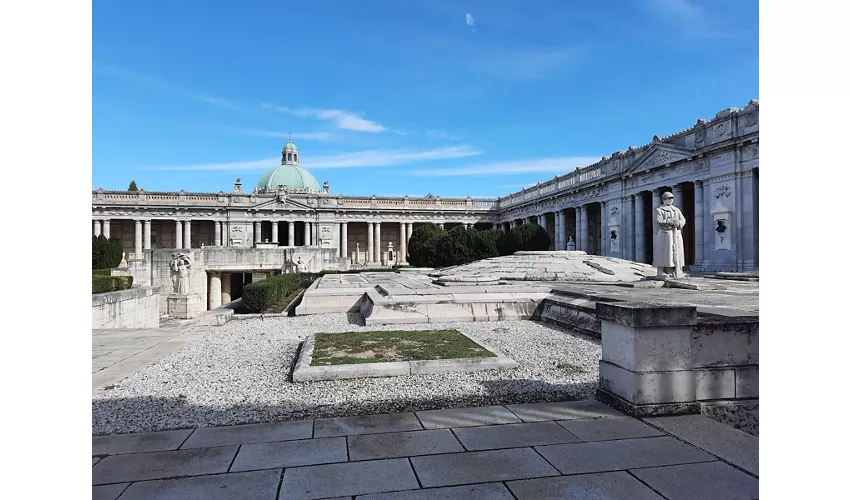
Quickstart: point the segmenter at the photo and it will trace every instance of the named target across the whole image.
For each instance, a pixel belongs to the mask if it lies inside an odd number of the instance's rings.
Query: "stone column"
[[[575,234],[574,241],[576,250],[581,250],[581,214],[580,207],[575,207],[574,211],[575,221]]]
[[[547,218],[545,213],[539,216],[540,225],[543,229],[548,231]]]
[[[93,235],[95,236],[99,236],[102,234],[101,227],[101,221],[99,220],[93,220]]]
[[[183,248],[183,226],[182,221],[178,220],[175,223],[175,248],[179,249]]]
[[[681,183],[673,186],[672,188],[672,192],[674,196],[674,205],[681,206],[683,199],[683,186]]]
[[[609,254],[608,247],[610,240],[610,234],[608,234],[608,217],[606,208],[607,206],[607,202],[601,202],[600,216],[601,220],[601,235],[599,244],[600,256],[606,256]]]
[[[381,223],[376,221],[375,226],[375,233],[374,237],[375,243],[375,262],[382,266],[383,263],[382,259],[381,244]]]
[[[645,231],[644,220],[644,192],[639,192],[634,195],[634,245],[635,251],[634,260],[638,262],[646,263],[646,257]]]
[[[230,232],[230,221],[221,221],[221,246],[230,246],[229,238]]]
[[[304,235],[304,241],[303,245],[305,246],[309,246],[310,244],[310,224],[307,220],[304,223],[303,237]]]
[[[399,258],[398,260],[399,264],[406,264],[407,243],[406,228],[406,224],[403,222],[399,224],[400,233],[399,244]]]
[[[581,224],[580,228],[581,234],[581,250],[587,252],[589,249],[589,233],[588,216],[586,206],[580,207]]]
[[[144,250],[151,250],[151,244],[152,220],[144,220],[143,223],[143,230]]]
[[[134,259],[143,259],[143,247],[142,220],[135,220],[135,239],[134,252],[135,252]]]
[[[277,220],[275,220],[270,223],[272,224],[271,229],[272,229],[271,240],[273,243],[278,244],[279,240],[279,229],[278,224],[279,224]]]
[[[212,310],[222,306],[222,289],[221,272],[211,271],[209,274],[208,308]]]
[[[342,228],[341,242],[342,240],[341,248],[341,252],[343,260],[347,262],[349,258],[348,247],[348,231],[347,222],[344,222],[341,224]]]
[[[652,234],[647,237],[655,238],[654,237],[656,233],[658,229],[657,224],[655,217],[655,209],[661,205],[661,199],[662,189],[654,189],[652,192],[652,204],[650,212],[652,224]],[[653,261],[650,259],[650,263]]]
[[[184,247],[182,247],[188,249],[192,248],[191,243],[191,220],[185,220],[183,225]]]
[[[229,304],[232,300],[231,295],[231,273],[222,273],[221,278],[221,304],[225,305]]]
[[[261,222],[259,221],[255,221],[254,224],[254,240],[255,244],[257,244],[262,242]]]
[[[295,246],[295,225],[293,221],[289,221],[288,224],[288,246],[293,247]]]
[[[694,181],[694,223],[695,245],[695,265],[702,265],[704,258],[704,204],[703,206],[704,187],[702,181]]]
[[[214,221],[214,241],[213,245],[216,246],[220,246],[222,238],[221,223],[220,221]]]
[[[367,237],[366,262],[367,264],[371,264],[374,260],[374,252],[373,254],[374,246],[374,222],[368,222]]]
[[[412,235],[413,231],[413,223],[408,223],[407,240],[408,245],[409,245],[409,241]]]
[[[110,219],[106,219],[102,221],[102,231],[101,233],[107,240],[110,239],[111,234]]]
[[[563,210],[557,210],[555,213],[555,250],[563,250],[565,246],[564,243],[564,214]]]
[[[622,218],[620,226],[621,230],[621,234],[619,238],[621,243],[621,258],[628,260],[633,260],[632,252],[633,236],[633,226],[632,222],[633,206],[633,196],[627,196],[623,198],[622,209]]]

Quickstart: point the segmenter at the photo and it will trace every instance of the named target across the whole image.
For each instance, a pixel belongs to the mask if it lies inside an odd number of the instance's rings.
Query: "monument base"
[[[601,388],[597,388],[596,393],[596,399],[605,404],[627,415],[637,418],[699,414],[701,410],[701,406],[699,402],[666,403],[658,404],[635,404],[625,400]]]
[[[167,297],[167,308],[168,316],[179,319],[190,319],[197,316],[204,310],[202,302],[202,298],[200,294],[190,294],[186,295],[172,294]]]

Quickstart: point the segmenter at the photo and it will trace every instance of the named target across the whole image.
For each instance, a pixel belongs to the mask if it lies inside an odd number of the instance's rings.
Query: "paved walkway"
[[[639,420],[627,417],[596,401],[512,405],[418,412],[104,436],[93,436],[93,498],[113,500],[183,498],[258,500],[353,498],[375,500],[473,499],[478,500],[546,499],[711,500],[753,499],[758,497],[758,439],[700,415]]]

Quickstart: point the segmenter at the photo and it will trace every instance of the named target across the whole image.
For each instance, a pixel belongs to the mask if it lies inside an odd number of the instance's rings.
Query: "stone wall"
[[[159,291],[157,287],[135,287],[125,290],[96,294],[92,294],[92,329],[131,328],[159,328]]]

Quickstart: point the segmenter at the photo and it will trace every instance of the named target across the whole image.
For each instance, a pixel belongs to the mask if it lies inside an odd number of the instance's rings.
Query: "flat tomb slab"
[[[473,340],[456,330],[423,330],[419,331],[389,331],[326,333],[311,334],[304,342],[293,375],[294,382],[394,376],[416,374],[467,372],[495,369],[515,368],[516,362],[490,347]]]

